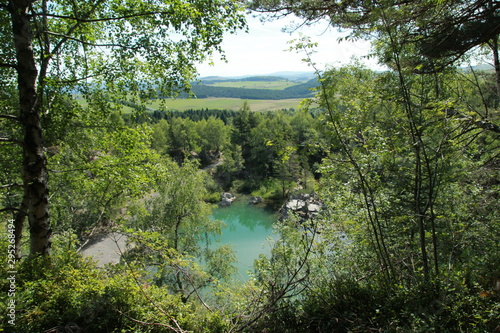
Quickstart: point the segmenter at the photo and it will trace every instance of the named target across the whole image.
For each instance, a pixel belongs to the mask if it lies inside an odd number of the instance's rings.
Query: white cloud
[[[300,38],[300,34],[310,37],[313,42],[317,42],[318,46],[312,60],[316,63],[319,69],[323,69],[329,65],[347,64],[353,56],[362,57],[368,54],[371,44],[367,41],[345,42],[338,43],[338,38],[347,35],[329,27],[324,21],[313,26],[304,26],[291,33],[283,32],[282,29],[293,24],[294,20],[289,18],[263,23],[257,18],[248,16],[249,33],[240,32],[236,34],[228,34],[224,40],[222,47],[226,54],[227,64],[215,57],[214,66],[210,66],[206,63],[199,65],[198,69],[201,77],[214,75],[225,76],[233,76],[267,74],[279,71],[313,71],[302,60],[306,54],[286,51],[290,48],[289,40]],[[376,63],[372,60],[366,61],[368,66],[376,69]],[[294,23],[301,22],[297,18]]]

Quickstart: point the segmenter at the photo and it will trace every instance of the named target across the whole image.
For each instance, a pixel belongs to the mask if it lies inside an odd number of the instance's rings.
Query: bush
[[[254,328],[255,333],[266,329],[272,332],[331,332],[336,333],[361,332],[492,332],[499,323],[498,316],[500,309],[500,293],[491,292],[481,297],[480,288],[466,285],[464,278],[460,275],[445,277],[441,280],[419,285],[382,285],[370,277],[362,281],[358,281],[347,275],[311,282],[305,293],[297,297],[282,301],[274,312],[267,314]]]
[[[149,284],[146,272],[124,265],[110,266],[105,269],[97,267],[96,263],[88,258],[83,258],[73,250],[65,253],[54,254],[49,258],[42,257],[24,260],[18,267],[16,299],[16,332],[66,332],[70,331],[103,332],[171,332],[173,327],[200,332],[225,332],[228,320],[219,314],[210,312],[194,301],[183,303],[180,296],[169,292],[168,288],[161,288]],[[6,307],[2,306],[0,313],[4,321],[2,326],[8,329]],[[2,280],[2,298],[6,295],[6,280]]]

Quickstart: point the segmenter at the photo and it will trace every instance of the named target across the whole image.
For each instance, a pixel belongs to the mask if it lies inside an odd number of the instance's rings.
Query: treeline
[[[280,111],[264,113],[251,112],[246,101],[239,111],[227,112],[216,110],[192,110],[192,112],[165,113],[152,127],[153,131],[152,147],[159,152],[167,155],[180,163],[186,159],[197,159],[201,164],[201,168],[220,161],[214,175],[224,190],[229,190],[237,180],[235,191],[250,193],[261,188],[269,198],[283,199],[297,183],[313,185],[314,172],[324,154],[324,150],[314,146],[322,140],[319,130],[319,121],[306,111]]]
[[[122,117],[127,124],[153,124],[158,122],[163,119],[165,120],[169,120],[173,118],[186,118],[195,121],[207,120],[212,117],[217,119],[221,119],[227,125],[238,112],[234,110],[222,109],[207,109],[189,109],[184,111],[170,110],[166,111],[160,110],[153,110],[155,111],[148,110],[144,112],[131,113],[123,114]]]
[[[223,82],[243,82],[247,81],[266,82],[282,81],[284,80],[289,81],[284,78],[276,76],[250,76],[252,77],[247,77],[239,79],[222,78],[216,77],[218,78],[212,78],[210,77],[201,79],[200,82],[203,84],[209,85],[211,84]]]
[[[197,121],[206,120],[212,117],[217,119],[221,119],[227,125],[233,117],[234,118],[238,111],[223,109],[225,110],[213,109],[189,109],[184,111],[159,111],[157,110],[150,114],[151,121],[155,123],[162,119],[169,120],[173,118],[188,118],[193,121]]]
[[[196,84],[192,86],[192,93],[198,98],[206,98],[210,97],[227,98],[254,99],[270,99],[274,100],[296,98],[302,98],[311,97],[313,93],[312,89],[318,87],[318,83],[317,79],[313,79],[305,83],[292,86],[281,90],[271,89],[253,89],[230,87],[211,86],[204,84]],[[184,93],[183,97],[188,97]]]

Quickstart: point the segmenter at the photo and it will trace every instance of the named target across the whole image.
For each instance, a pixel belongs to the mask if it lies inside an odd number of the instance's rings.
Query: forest
[[[22,1],[0,1],[0,219],[1,233],[0,332],[467,332],[498,333],[500,329],[500,221],[499,217],[500,161],[500,58],[499,53],[500,3],[492,0],[336,1],[256,0],[170,1]],[[349,39],[371,39],[373,56],[388,69],[374,72],[358,60],[340,67],[317,68],[314,62],[315,44],[306,36],[295,41],[292,46],[315,71],[317,79],[298,109],[253,113],[244,99],[239,110],[150,111],[146,107],[151,100],[183,96],[193,90],[197,63],[223,53],[222,36],[245,28],[245,12],[250,10],[271,19],[293,14],[308,24],[326,18],[334,28],[349,29]],[[274,223],[275,240],[271,253],[256,259],[247,282],[235,281],[235,254],[230,246],[213,247],[210,241],[222,233],[225,223],[209,218],[225,192],[260,196],[268,207],[277,211],[291,197],[312,196],[322,204],[317,215],[288,214]],[[102,266],[79,252],[88,239],[110,231],[126,234],[130,242],[119,263]],[[491,64],[486,70],[473,66],[481,61]],[[135,105],[134,112],[124,112],[124,105]]]

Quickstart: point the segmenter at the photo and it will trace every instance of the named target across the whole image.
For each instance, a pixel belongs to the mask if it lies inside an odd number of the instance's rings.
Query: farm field
[[[199,99],[193,98],[191,99],[153,100],[145,106],[151,110],[158,110],[162,109],[171,110],[183,111],[191,109],[203,109],[240,110],[245,100],[236,98],[209,98]],[[255,112],[260,112],[293,108],[298,110],[300,103],[304,99],[300,98],[295,99],[273,100],[247,100],[251,110]],[[77,95],[75,100],[82,106],[87,106],[87,102]],[[123,105],[123,110],[126,114],[132,111],[132,107]]]
[[[197,99],[194,98],[190,99],[156,100],[147,105],[152,109],[160,109],[162,103],[168,110],[173,110],[184,111],[190,109],[218,109],[239,110],[242,106],[245,100],[236,98],[211,98]],[[247,100],[251,110],[257,112],[295,108],[296,110],[299,106],[303,98],[295,98],[295,99],[273,100]]]
[[[281,90],[293,86],[300,84],[300,83],[290,81],[286,80],[280,80],[276,81],[225,81],[210,83],[204,83],[209,86],[220,87],[243,88],[250,89],[262,89]]]

